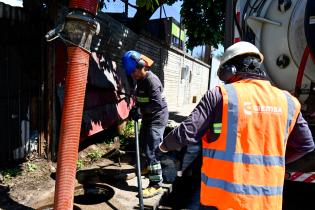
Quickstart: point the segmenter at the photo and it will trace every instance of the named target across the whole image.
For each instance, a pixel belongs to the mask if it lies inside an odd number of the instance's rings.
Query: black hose
[[[247,0],[244,6],[244,10],[243,11],[241,23],[242,23],[242,36],[243,34],[242,38],[243,40],[247,40],[246,33],[246,28],[245,19],[245,15],[247,12],[248,6],[249,8],[250,0]]]
[[[241,38],[246,41],[249,41],[248,32],[249,32],[248,28],[245,23],[245,18],[244,18],[247,13],[248,8],[250,8],[250,12],[249,10],[248,15],[249,17],[252,13],[252,12],[257,10],[261,8],[261,6],[267,1],[265,0],[256,0],[253,5],[253,7],[250,3],[250,0],[247,0],[244,7],[242,18],[242,26],[241,31],[242,29],[242,34]]]

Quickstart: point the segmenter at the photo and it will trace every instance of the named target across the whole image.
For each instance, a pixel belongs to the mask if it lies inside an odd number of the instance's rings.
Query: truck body
[[[236,0],[234,6],[234,42],[243,41],[249,41],[259,48],[265,58],[262,67],[268,75],[268,79],[277,87],[287,90],[298,98],[302,106],[302,114],[307,121],[314,137],[315,129],[315,46],[315,1],[311,0]],[[313,152],[294,163],[287,166],[288,178],[293,181],[302,181],[306,180],[312,183],[315,178],[315,153]],[[302,175],[296,173],[296,171],[306,173]],[[300,178],[294,178],[294,174],[299,175]],[[306,176],[302,180],[301,176]]]

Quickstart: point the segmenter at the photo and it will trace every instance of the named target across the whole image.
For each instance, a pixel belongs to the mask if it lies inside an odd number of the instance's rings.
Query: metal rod
[[[128,17],[128,2],[129,4],[128,0],[126,0],[125,3],[125,12],[127,19]]]
[[[224,48],[226,49],[233,44],[234,33],[233,10],[233,0],[224,0],[226,1],[225,16],[225,24],[224,41]]]
[[[143,200],[142,187],[141,172],[140,167],[141,169],[140,160],[140,156],[139,143],[138,126],[138,122],[136,119],[134,122],[135,135],[136,149],[136,160],[137,162],[136,166],[137,178],[138,184],[138,188],[139,196],[138,194],[139,200],[139,206],[140,210],[143,210],[144,208]]]

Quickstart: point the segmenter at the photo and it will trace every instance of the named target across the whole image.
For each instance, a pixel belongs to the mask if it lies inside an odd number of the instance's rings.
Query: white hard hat
[[[257,47],[250,43],[248,42],[243,41],[236,43],[227,48],[221,58],[220,63],[220,67],[233,58],[240,55],[249,54],[253,54],[257,55],[260,59],[260,63],[262,63],[264,58],[264,57],[260,52]]]

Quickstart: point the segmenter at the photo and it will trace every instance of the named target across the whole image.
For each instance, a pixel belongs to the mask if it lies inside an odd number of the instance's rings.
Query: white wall
[[[220,59],[218,57],[214,56],[213,55],[211,67],[210,85],[210,87],[209,85],[210,89],[211,90],[218,85],[222,84],[222,81],[218,78],[217,73],[220,63]]]

